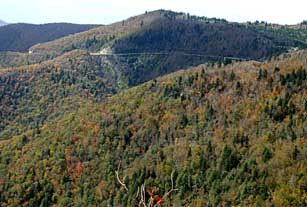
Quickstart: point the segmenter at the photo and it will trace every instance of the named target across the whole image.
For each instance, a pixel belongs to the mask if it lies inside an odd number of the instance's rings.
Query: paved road
[[[165,55],[178,54],[188,56],[204,57],[215,58],[221,58],[226,59],[237,60],[246,61],[251,59],[249,59],[237,57],[222,56],[214,55],[199,54],[195,53],[191,53],[176,51],[172,51],[174,52],[152,52],[134,53],[90,53],[90,55],[95,56],[127,56],[144,55]]]

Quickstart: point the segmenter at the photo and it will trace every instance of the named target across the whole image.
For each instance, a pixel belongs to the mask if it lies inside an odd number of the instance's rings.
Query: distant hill
[[[46,60],[54,58],[68,52],[78,49],[82,49],[88,51],[99,51],[103,47],[114,42],[115,39],[119,39],[126,35],[136,32],[140,29],[141,23],[144,25],[148,25],[155,20],[162,17],[161,16],[160,12],[157,11],[153,12],[149,12],[149,13],[130,18],[126,20],[109,25],[97,27],[86,31],[71,35],[66,36],[58,39],[40,44],[35,45],[29,49],[34,54],[9,53],[0,53],[0,68],[7,67],[11,67],[24,65],[36,63]]]
[[[123,68],[128,66],[126,72],[132,72],[136,77],[129,81],[131,86],[150,79],[155,76],[171,72],[180,68],[184,68],[206,62],[210,59],[216,61],[223,61],[226,56],[239,58],[260,60],[289,50],[294,47],[306,48],[307,43],[298,36],[301,30],[299,29],[293,34],[287,29],[278,28],[274,30],[268,27],[227,22],[223,19],[210,18],[194,16],[182,13],[162,10],[158,10],[140,15],[112,24],[91,29],[87,31],[67,36],[48,42],[35,45],[29,49],[34,53],[26,59],[24,54],[0,54],[0,67],[8,67],[19,66],[25,64],[31,64],[54,58],[70,51],[77,49],[81,49],[90,52],[97,52],[104,48],[108,47],[116,53],[169,52],[171,55],[156,56],[142,56],[126,57],[117,59]],[[188,56],[184,54],[178,54],[177,51],[187,53],[205,55],[203,56]]]
[[[43,24],[39,25],[31,24],[20,23],[16,24],[11,24],[1,27],[0,28],[0,51],[4,51],[25,52],[29,48],[34,45],[40,43],[54,40],[68,35],[77,33],[82,32],[98,26],[96,25],[83,25],[64,23],[59,23]],[[0,25],[3,24],[0,20]]]
[[[3,26],[8,24],[4,21],[0,19],[0,26]]]
[[[109,25],[97,28],[86,32],[63,38],[43,44],[33,46],[31,50],[41,53],[45,53],[51,56],[56,56],[71,50],[78,49],[85,49],[93,51],[98,50],[107,44],[112,45],[116,52],[121,51],[121,52],[136,51],[140,52],[145,51],[168,51],[181,50],[200,53],[201,52],[210,55],[238,55],[246,58],[259,59],[266,56],[285,51],[291,47],[304,43],[283,33],[274,32],[270,30],[262,30],[253,25],[247,26],[243,24],[227,22],[226,20],[221,19],[192,16],[187,14],[163,10],[158,10],[137,16]],[[254,54],[256,50],[258,54]]]

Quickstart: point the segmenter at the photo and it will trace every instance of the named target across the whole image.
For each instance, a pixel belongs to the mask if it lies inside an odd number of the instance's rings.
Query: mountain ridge
[[[68,23],[57,23],[39,24],[35,24],[17,23],[15,24],[11,24],[4,26],[0,28],[0,51],[5,52],[3,51],[20,52],[26,52],[31,47],[36,44],[54,40],[67,35],[84,31],[99,26],[97,25],[80,25]]]
[[[265,58],[276,53],[284,52],[295,46],[307,47],[306,41],[297,40],[297,32],[288,37],[285,32],[280,34],[280,30],[266,29],[265,25],[245,25],[237,23],[232,23],[222,19],[201,17],[164,10],[157,10],[129,18],[125,20],[108,25],[102,26],[91,30],[68,36],[52,41],[33,46],[28,51],[32,54],[4,53],[0,54],[0,67],[12,67],[35,63],[50,59],[67,52],[77,49],[82,49],[91,52],[98,52],[104,48],[109,47],[120,52],[130,50],[129,45],[136,50],[146,49],[145,47],[165,52],[165,50],[174,50],[174,48],[165,48],[168,44],[163,44],[163,35],[167,37],[167,33],[177,35],[172,41],[176,39],[184,47],[185,38],[193,38],[195,45],[199,40],[201,48],[190,45],[184,50],[195,50],[196,53],[204,53],[209,56],[231,56],[229,55],[245,56],[246,59]],[[155,44],[157,48],[150,47],[150,40],[146,41],[150,35],[157,40]],[[187,31],[180,40],[180,31]],[[258,56],[252,47],[259,47]],[[197,32],[201,32],[202,38],[197,37]],[[229,35],[229,33],[241,33],[241,35]],[[137,45],[139,40],[145,46]],[[151,30],[155,31],[155,35],[150,34]],[[211,30],[219,35],[215,37]],[[190,65],[181,65],[182,69]],[[215,51],[215,45],[220,45]],[[245,39],[250,41],[239,41]],[[191,34],[187,34],[189,29]]]

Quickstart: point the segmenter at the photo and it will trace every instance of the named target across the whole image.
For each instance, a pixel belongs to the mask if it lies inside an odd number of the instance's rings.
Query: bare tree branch
[[[174,182],[173,178],[174,174],[175,171],[172,171],[171,176],[171,189],[165,193],[163,197],[155,196],[152,192],[148,192],[150,196],[149,199],[146,200],[146,182],[145,182],[139,187],[138,188],[136,196],[136,198],[140,197],[139,204],[138,202],[138,207],[160,207],[162,203],[163,202],[169,197],[172,192],[176,191],[178,190],[174,188]],[[119,176],[120,163],[118,167],[119,168],[115,172],[117,180],[119,183],[125,190],[128,194],[129,191],[125,183],[125,175],[122,180]]]
[[[146,202],[146,198],[145,185],[145,181],[144,184],[141,185],[141,192],[140,190],[141,199],[139,203],[139,206],[143,205],[143,207],[147,207]]]
[[[116,177],[119,183],[126,191],[127,193],[129,191],[125,183],[124,184],[125,176],[122,181],[119,177],[119,171],[118,173],[119,167],[120,169],[120,165],[119,163],[118,170],[116,171],[115,170]]]
[[[174,183],[173,179],[174,171],[172,171],[171,176],[171,186],[172,186],[170,190],[164,194],[163,199],[157,202],[154,206],[154,207],[158,207],[165,199],[169,197],[169,195],[173,192],[178,190],[176,189],[174,189]]]

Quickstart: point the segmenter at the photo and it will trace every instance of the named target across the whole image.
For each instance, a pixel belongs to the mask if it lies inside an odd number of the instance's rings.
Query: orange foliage
[[[75,174],[80,175],[81,174],[83,169],[82,164],[82,163],[78,158],[75,162],[75,166],[73,170],[73,171]]]

